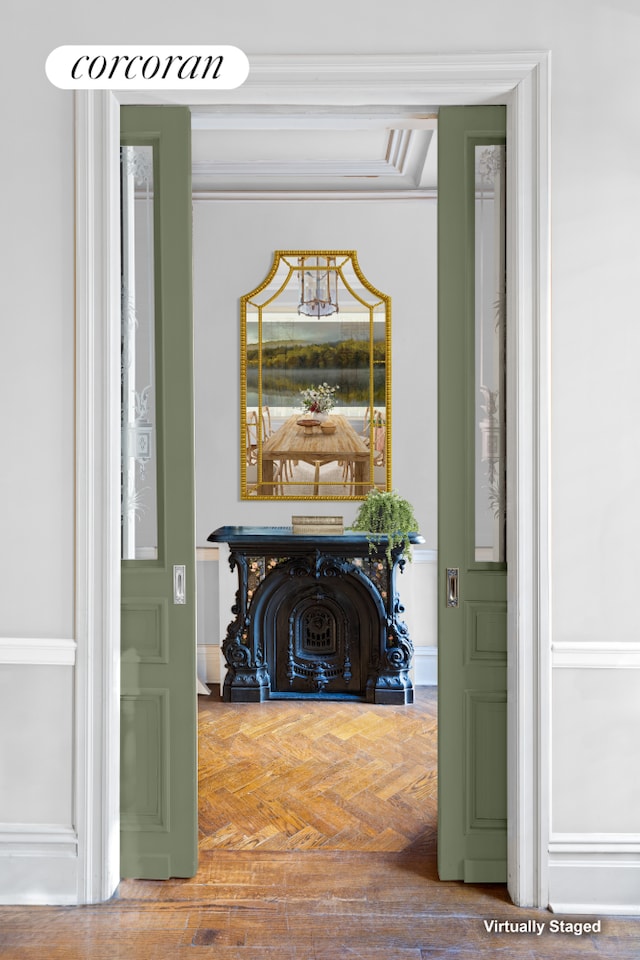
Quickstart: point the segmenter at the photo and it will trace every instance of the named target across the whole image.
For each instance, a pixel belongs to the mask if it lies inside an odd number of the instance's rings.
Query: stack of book
[[[344,524],[342,516],[294,516],[292,518],[293,535],[329,535],[338,536],[344,534]]]

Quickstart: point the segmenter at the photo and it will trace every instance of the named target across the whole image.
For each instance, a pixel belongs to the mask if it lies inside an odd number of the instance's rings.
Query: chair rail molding
[[[549,516],[549,53],[543,50],[509,53],[389,56],[264,55],[252,57],[248,81],[235,91],[127,94],[83,91],[76,93],[76,168],[78,492],[76,501],[78,564],[76,608],[78,616],[76,769],[81,881],[79,903],[109,898],[119,877],[117,812],[119,708],[118,699],[119,483],[119,315],[117,163],[119,140],[119,105],[126,102],[185,103],[195,106],[252,104],[267,111],[283,104],[398,107],[455,104],[506,103],[510,149],[508,271],[510,329],[508,348],[510,423],[508,427],[510,528],[512,532],[510,555],[508,805],[510,829],[508,886],[515,904],[546,907],[548,883],[549,710],[548,693],[550,637]]]
[[[12,638],[0,637],[0,664],[39,665],[48,665],[75,666],[77,642],[73,639],[39,638]]]
[[[640,669],[640,643],[636,641],[620,642],[592,642],[561,641],[552,643],[552,669]]]

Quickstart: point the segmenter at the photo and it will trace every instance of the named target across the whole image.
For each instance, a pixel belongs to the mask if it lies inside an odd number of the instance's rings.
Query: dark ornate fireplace
[[[277,697],[363,699],[378,703],[412,703],[413,691],[409,673],[413,649],[406,625],[399,619],[403,611],[396,589],[396,573],[404,568],[404,556],[396,549],[389,563],[385,555],[385,542],[372,554],[365,535],[356,533],[331,536],[298,536],[285,527],[220,527],[207,540],[230,544],[230,568],[238,571],[239,585],[223,647],[228,669],[222,691],[227,701],[259,701]],[[417,534],[411,542],[421,542]]]

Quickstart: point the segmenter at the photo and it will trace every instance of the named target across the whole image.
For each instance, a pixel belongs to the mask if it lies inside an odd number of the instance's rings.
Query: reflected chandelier
[[[336,257],[316,256],[302,256],[298,258],[300,283],[300,300],[297,314],[321,318],[338,312],[337,281]]]

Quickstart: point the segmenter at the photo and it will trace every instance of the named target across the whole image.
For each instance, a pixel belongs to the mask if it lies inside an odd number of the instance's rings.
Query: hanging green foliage
[[[371,552],[380,544],[383,538],[387,539],[385,554],[391,564],[393,548],[400,547],[408,560],[412,558],[409,534],[418,532],[418,524],[411,504],[395,491],[382,491],[373,489],[368,494],[366,499],[361,503],[356,517],[350,528],[355,531],[367,533]]]

